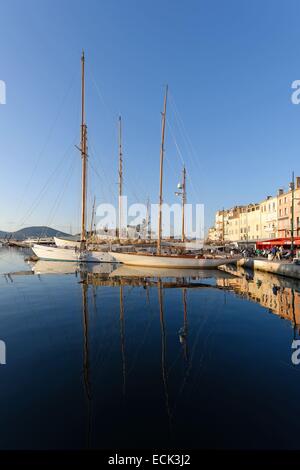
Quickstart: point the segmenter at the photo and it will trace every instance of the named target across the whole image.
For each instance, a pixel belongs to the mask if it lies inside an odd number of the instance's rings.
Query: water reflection
[[[226,290],[230,290],[247,299],[259,303],[273,313],[290,321],[300,334],[300,281],[282,277],[263,272],[229,268],[225,270],[185,270],[150,268],[124,266],[109,264],[80,264],[45,261],[40,260],[32,265],[32,272],[39,275],[46,274],[76,274],[89,285],[95,286],[120,286],[120,302],[123,314],[120,310],[120,324],[124,330],[124,310],[122,285],[141,286],[147,288],[156,285],[160,292],[160,288],[182,288],[183,303],[185,312],[187,308],[186,299],[188,288],[208,286],[201,281],[213,278],[217,287]],[[185,358],[187,356],[187,349],[185,340],[187,333],[187,319],[185,313],[183,326],[179,331],[180,341],[183,345]],[[27,274],[31,273],[22,271],[18,274]]]
[[[230,270],[234,277],[222,278],[217,279],[216,283],[219,288],[230,290],[243,297],[249,300],[260,304],[271,312],[279,316],[284,319],[289,320],[294,327],[296,332],[300,333],[300,281],[282,277],[271,274],[258,271],[251,272],[241,269],[237,270]]]
[[[87,403],[87,448],[91,448],[91,434],[92,412],[92,397],[91,393],[90,372],[89,349],[89,323],[88,300],[88,286],[84,281],[82,284],[82,315],[83,337],[83,377],[84,389],[86,397]]]
[[[80,265],[39,261],[31,266],[31,275],[13,273],[8,284],[0,281],[1,333],[7,342],[10,355],[6,368],[0,368],[3,377],[0,398],[5,405],[0,414],[4,428],[0,435],[1,447],[46,448],[120,448],[124,447],[173,448],[285,448],[298,446],[300,381],[298,370],[291,362],[291,341],[293,334],[287,322],[279,321],[277,317],[287,318],[298,331],[299,327],[299,282],[262,273],[245,272],[149,270],[109,265]],[[34,375],[23,372],[24,363],[32,368]],[[261,306],[276,314],[269,316]],[[31,437],[27,431],[29,421],[32,431]]]

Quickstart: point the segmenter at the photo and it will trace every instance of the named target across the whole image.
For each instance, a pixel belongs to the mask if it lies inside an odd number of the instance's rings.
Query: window
[[[284,215],[287,215],[287,208],[285,206],[284,211]]]
[[[275,202],[273,202],[273,210],[275,210]]]
[[[260,230],[259,229],[259,225],[256,225],[256,231]]]
[[[286,203],[287,198],[285,196],[284,200],[284,203]]]
[[[282,210],[280,209],[279,209],[279,214],[280,218],[282,214]]]
[[[279,205],[283,204],[282,203],[282,199],[279,200]]]

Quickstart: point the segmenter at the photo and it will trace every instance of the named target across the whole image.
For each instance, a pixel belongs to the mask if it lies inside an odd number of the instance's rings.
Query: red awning
[[[279,238],[261,241],[258,241],[256,244],[257,248],[266,248],[274,246],[290,246],[291,244],[291,238],[287,237],[285,238]],[[300,237],[295,237],[294,240],[294,245],[296,246],[300,246]]]

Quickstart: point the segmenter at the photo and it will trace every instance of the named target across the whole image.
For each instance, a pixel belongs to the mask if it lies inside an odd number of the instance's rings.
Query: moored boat
[[[216,268],[222,265],[231,263],[237,259],[233,257],[216,257],[193,254],[162,254],[162,214],[163,192],[163,172],[164,150],[164,145],[168,88],[167,85],[164,100],[164,106],[162,114],[162,124],[160,156],[160,173],[159,196],[158,225],[158,236],[156,253],[134,252],[127,252],[123,253],[110,251],[109,254],[115,258],[118,262],[133,266],[139,266],[159,268],[194,269],[199,269]],[[183,191],[175,193],[182,196],[182,234],[181,245],[185,244],[185,219],[184,215],[186,199],[186,170],[184,165],[183,172],[183,182],[177,186]],[[199,248],[199,243],[195,242],[193,248]]]
[[[86,207],[87,187],[87,127],[85,119],[85,60],[84,53],[82,53],[81,62],[82,82],[81,95],[81,143],[80,148],[82,164],[81,206],[81,236],[80,241],[69,239],[62,239],[55,236],[55,242],[56,246],[45,246],[41,244],[34,244],[31,249],[39,259],[55,261],[104,263],[112,263],[116,260],[106,250],[100,251],[95,250],[88,246],[86,223],[86,215],[87,211]]]
[[[55,246],[51,246],[37,245],[37,244],[32,247],[32,250],[39,259],[57,261],[77,262],[112,263],[117,262],[113,255],[108,252],[98,251],[91,251],[87,250],[81,251],[80,249],[72,248],[60,248]]]
[[[153,267],[185,269],[191,268],[194,269],[199,269],[216,268],[222,265],[234,262],[239,258],[235,257],[207,258],[195,255],[175,255],[136,253],[127,253],[109,252],[109,254],[115,258],[118,262],[133,266],[142,266]]]

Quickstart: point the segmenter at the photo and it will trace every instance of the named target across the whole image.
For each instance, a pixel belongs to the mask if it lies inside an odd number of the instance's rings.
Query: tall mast
[[[168,88],[167,84],[166,88],[164,100],[164,109],[162,115],[162,125],[161,138],[160,161],[160,176],[159,197],[159,201],[158,224],[158,233],[157,250],[157,254],[161,254],[161,248],[162,226],[162,208],[163,198],[162,194],[163,190],[163,171],[164,149],[165,130],[166,112],[167,98]]]
[[[123,184],[123,163],[122,142],[122,123],[121,116],[119,116],[119,218],[118,223],[119,221],[118,235],[119,239],[121,237],[122,219],[122,204]]]
[[[89,237],[92,237],[94,233],[93,234],[94,230],[93,231],[94,226],[95,212],[96,197],[94,196],[92,209],[91,218],[90,232]]]
[[[87,128],[85,122],[85,60],[84,51],[82,52],[81,61],[82,82],[81,99],[81,146],[82,170],[82,203],[81,226],[81,240],[85,246],[86,238],[86,195],[87,187],[86,189],[87,169]]]
[[[183,170],[182,189],[182,240],[184,243],[185,239],[185,213],[186,195],[186,169],[184,165]]]

